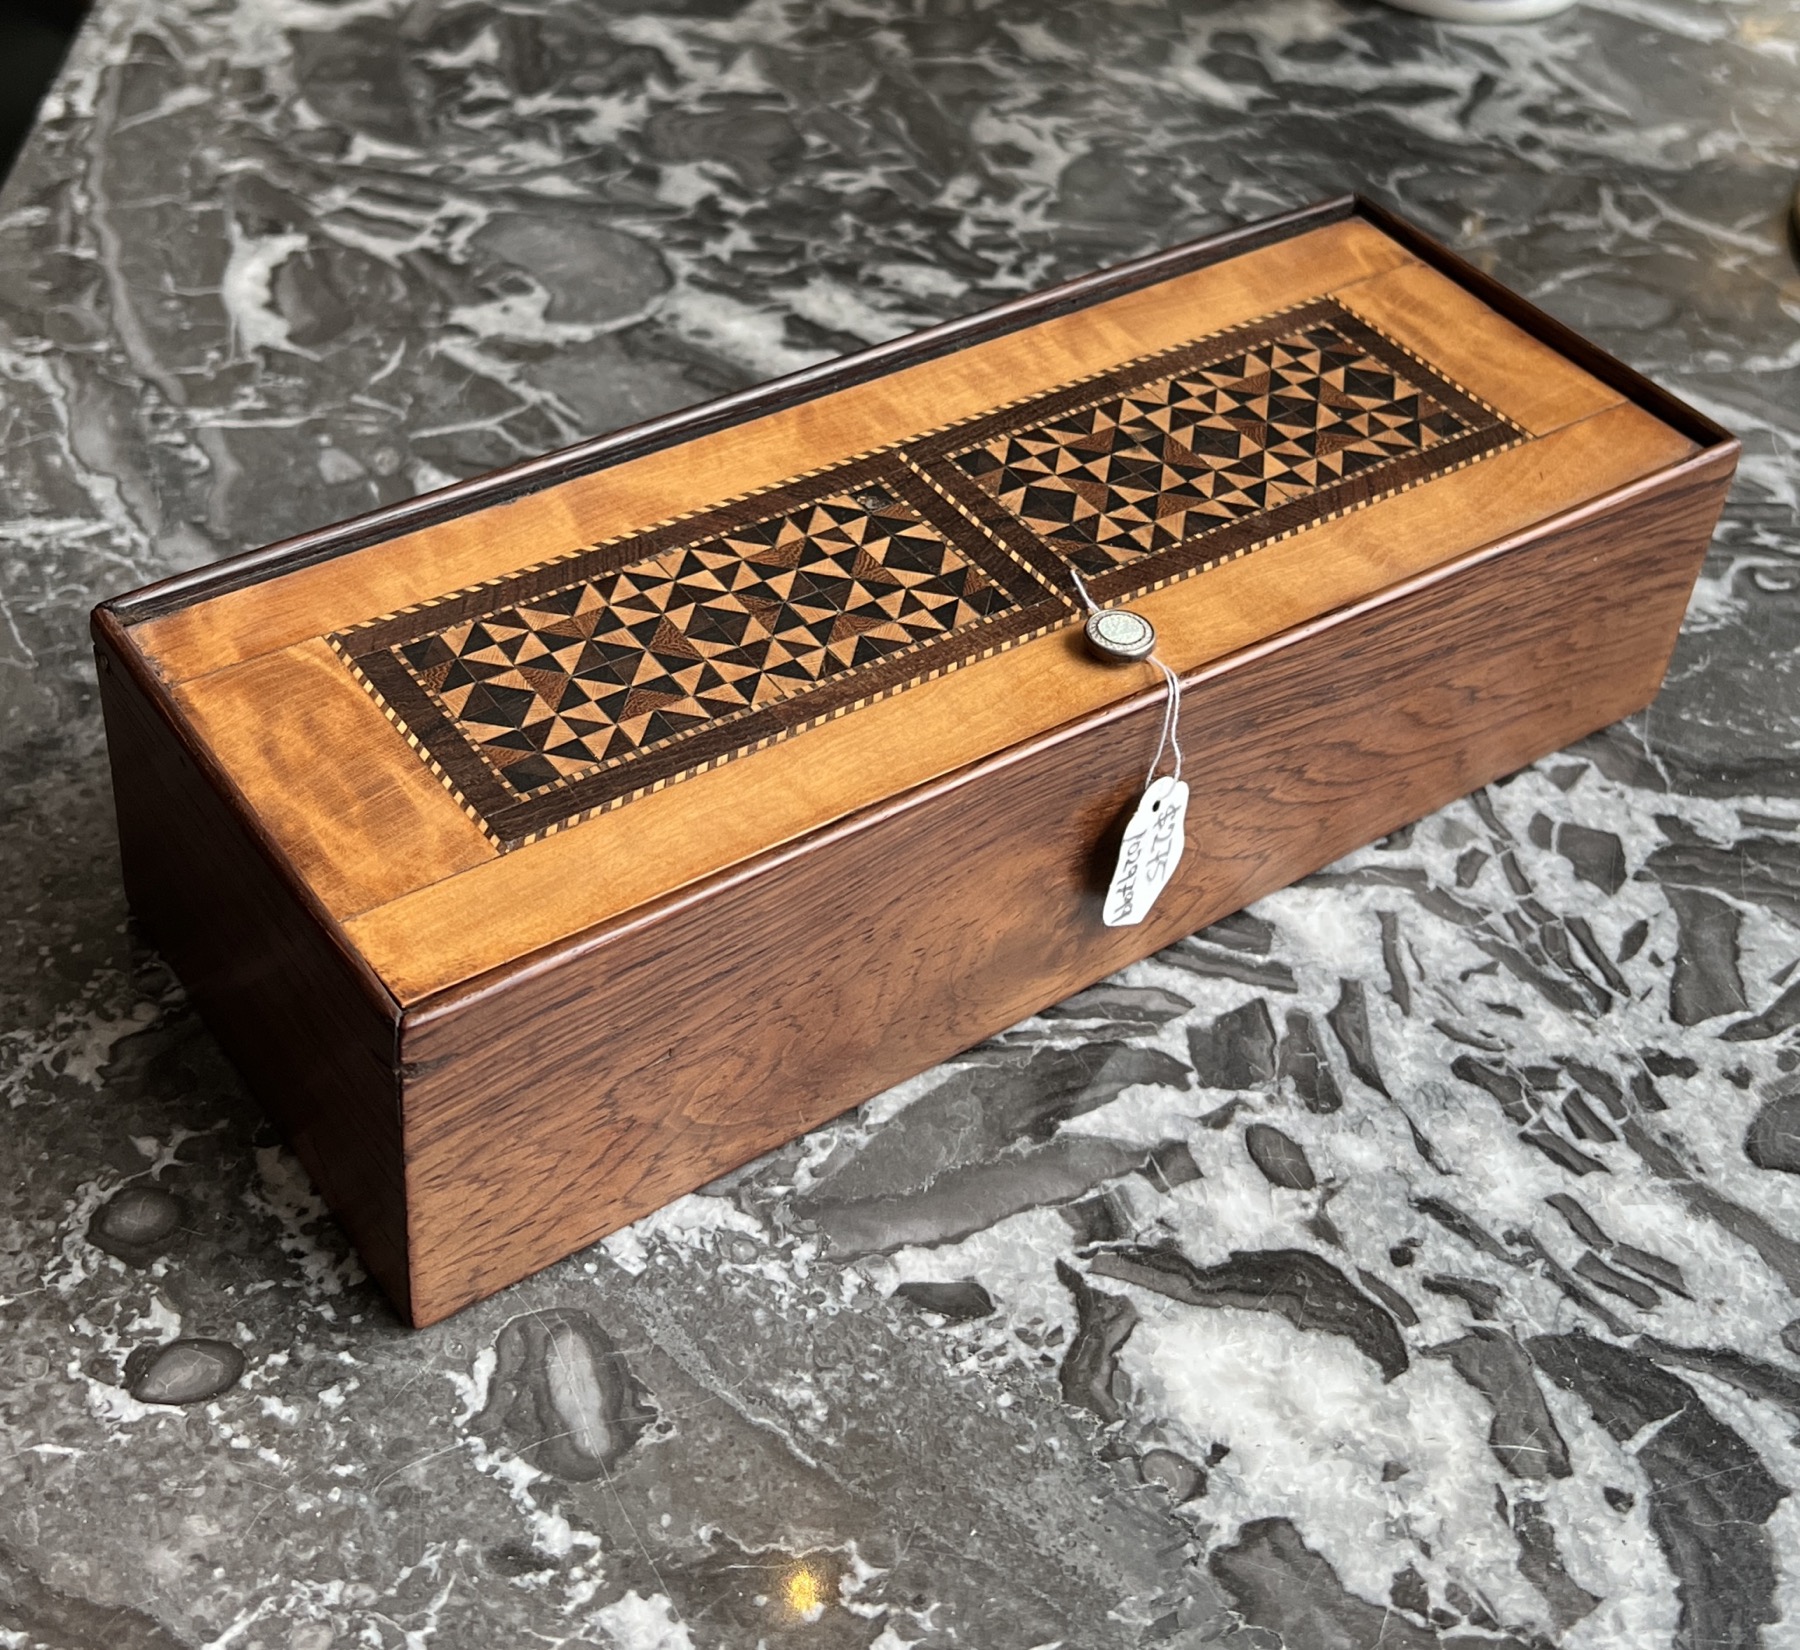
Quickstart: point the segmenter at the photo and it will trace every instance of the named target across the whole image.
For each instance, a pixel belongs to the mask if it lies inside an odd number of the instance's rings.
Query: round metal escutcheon
[[[1105,609],[1089,615],[1084,628],[1085,639],[1090,651],[1100,658],[1113,662],[1139,661],[1148,658],[1156,646],[1156,633],[1152,623],[1130,609]]]

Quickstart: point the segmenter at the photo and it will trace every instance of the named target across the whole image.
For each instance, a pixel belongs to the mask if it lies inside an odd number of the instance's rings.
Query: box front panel
[[[1101,926],[1099,848],[1140,784],[1162,705],[1148,695],[868,817],[570,954],[408,1016],[406,1120],[416,1313],[427,1321],[522,1276],[1144,954],[1481,784],[1644,704],[1658,685],[1730,471],[1729,453],[1636,489],[1627,502],[1310,628],[1193,680],[1181,722],[1194,798],[1188,857],[1148,924],[1123,931]]]

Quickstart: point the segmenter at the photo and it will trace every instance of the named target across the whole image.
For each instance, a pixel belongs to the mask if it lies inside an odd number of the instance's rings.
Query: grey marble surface
[[[1269,1650],[1800,1646],[1800,767],[1800,290],[1781,221],[1800,163],[1800,4],[1598,0],[1538,27],[1453,30],[1334,0],[838,0],[503,0],[101,0],[0,203],[4,1016],[0,1021],[0,1645],[241,1650],[497,1646]],[[1747,456],[1664,693],[1650,712],[1364,852],[433,1331],[402,1330],[125,915],[83,619],[95,597],[1181,238],[1350,187],[1370,188],[1744,435]]]

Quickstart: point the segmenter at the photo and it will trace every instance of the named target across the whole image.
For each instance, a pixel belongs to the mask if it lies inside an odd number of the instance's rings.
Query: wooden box
[[[1380,208],[1349,198],[1160,254],[700,407],[158,584],[99,607],[93,621],[130,903],[407,1318],[424,1325],[518,1279],[1083,986],[1478,786],[1645,704],[1657,690],[1738,452],[1720,430]],[[1099,599],[1148,616],[1185,688],[1181,727],[1193,803],[1180,873],[1141,927],[1102,924],[1106,844],[1142,784],[1164,709],[1151,666],[1102,664],[1084,652],[1071,561]]]

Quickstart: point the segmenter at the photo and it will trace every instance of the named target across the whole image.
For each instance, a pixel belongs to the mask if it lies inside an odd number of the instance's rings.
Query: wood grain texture
[[[1348,307],[1533,432],[1541,435],[1600,412],[1625,399],[1620,392],[1568,357],[1555,352],[1442,273],[1421,263],[1408,263],[1362,281],[1344,299]]]
[[[166,680],[178,682],[750,492],[1102,369],[1293,305],[1414,260],[1381,232],[1352,219],[790,408],[672,449],[658,452],[172,612],[134,627],[140,646]]]
[[[451,994],[406,1016],[408,1190],[414,1243],[413,1313],[426,1323],[590,1241],[1134,959],[1647,702],[1659,684],[1736,455],[1713,452],[1512,546],[1489,550],[1192,675],[1182,723],[1195,796],[1188,857],[1150,922],[1135,931],[1102,928],[1094,846],[1134,793],[1159,707],[1153,693],[1096,714],[813,839],[480,990]]]
[[[714,771],[700,774],[553,837],[449,877],[421,878],[417,891],[362,913],[343,913],[346,931],[401,1002],[412,1003],[844,816],[1106,706],[1123,691],[1117,672],[1087,660],[1072,632],[1060,632],[917,687]],[[1634,407],[1619,404],[1595,417],[1133,601],[1157,627],[1161,656],[1183,673],[1356,600],[1688,456],[1694,444]],[[262,795],[266,780],[253,766],[242,779],[253,795]],[[430,864],[397,841],[391,854],[425,869]]]
[[[323,641],[312,640],[170,689],[174,700],[244,794],[262,824],[327,910],[339,916],[387,903],[419,886],[492,859],[495,851]]]
[[[95,636],[126,890],[133,915],[180,977],[192,1001],[356,1242],[367,1267],[403,1313],[410,1309],[397,1053],[399,1011],[285,872],[204,752],[158,707],[156,684],[134,670],[125,637],[101,614]]]
[[[1376,228],[1500,316],[1515,324],[1537,343],[1566,359],[1704,448],[1728,445],[1736,439],[1716,422],[1495,278],[1489,271],[1456,252],[1380,202],[1360,195],[1354,198],[1353,216]]]

